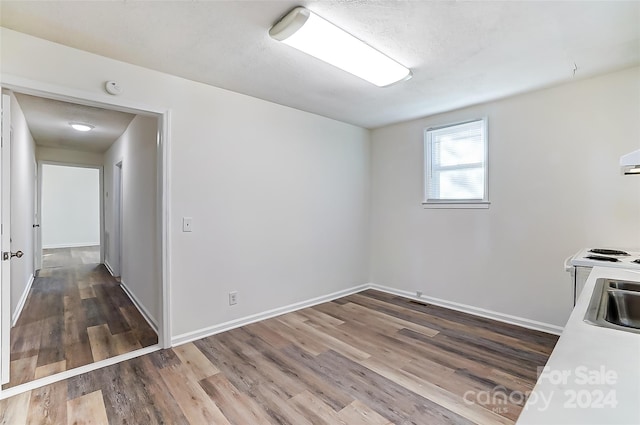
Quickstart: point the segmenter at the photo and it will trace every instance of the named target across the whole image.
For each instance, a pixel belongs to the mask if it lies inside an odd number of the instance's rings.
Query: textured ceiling
[[[496,2],[364,1],[140,1],[73,1],[15,2],[3,0],[0,4],[0,25],[80,49],[370,128],[428,115],[635,65],[640,63],[640,2]],[[267,30],[285,13],[298,4],[305,6],[412,69],[414,78],[386,88],[379,88],[334,68],[270,38]]]
[[[127,113],[74,104],[16,93],[16,97],[21,108],[24,112],[27,124],[37,145],[58,148],[103,153],[121,136],[135,116]],[[90,132],[79,132],[71,128],[70,122],[86,123],[95,126]]]

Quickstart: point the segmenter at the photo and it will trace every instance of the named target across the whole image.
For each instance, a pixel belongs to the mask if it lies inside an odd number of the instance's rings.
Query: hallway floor
[[[95,264],[100,263],[100,245],[92,246],[66,248],[43,249],[43,255],[42,268],[70,266],[85,264]]]
[[[155,333],[117,282],[102,264],[94,263],[41,269],[33,284],[21,315],[15,327],[11,328],[11,381],[3,389],[135,350],[156,344],[158,340]],[[82,261],[82,256],[71,256],[69,261]]]

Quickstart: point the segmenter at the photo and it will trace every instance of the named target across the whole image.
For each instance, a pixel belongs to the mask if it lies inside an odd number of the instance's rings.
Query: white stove
[[[640,271],[640,250],[635,250],[631,251],[606,248],[587,248],[580,251],[565,261],[565,270],[571,273],[571,279],[573,287],[573,300],[574,306],[593,267],[609,267]]]
[[[570,266],[594,267],[596,266],[621,268],[635,270],[640,270],[640,251],[631,251],[612,249],[592,248],[588,248],[582,250],[570,258],[568,262]]]

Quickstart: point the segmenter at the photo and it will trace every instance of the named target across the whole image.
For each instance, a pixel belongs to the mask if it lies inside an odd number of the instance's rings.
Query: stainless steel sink
[[[624,290],[636,292],[640,292],[640,282],[633,282],[613,280],[609,280],[609,288],[619,289]]]
[[[630,332],[640,333],[640,282],[623,281],[611,279],[597,279],[595,287],[587,311],[584,318],[585,322],[598,326]]]

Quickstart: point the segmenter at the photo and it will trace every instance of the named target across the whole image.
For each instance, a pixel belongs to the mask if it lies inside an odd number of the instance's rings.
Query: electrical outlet
[[[236,305],[238,302],[238,295],[237,291],[234,291],[229,293],[229,305]]]
[[[192,232],[193,223],[193,219],[190,217],[183,217],[183,232]]]

